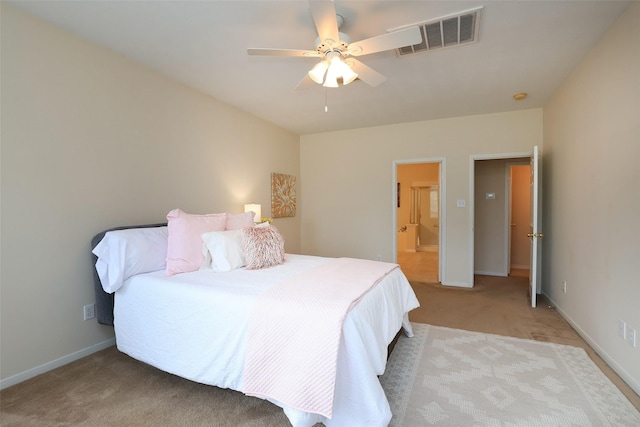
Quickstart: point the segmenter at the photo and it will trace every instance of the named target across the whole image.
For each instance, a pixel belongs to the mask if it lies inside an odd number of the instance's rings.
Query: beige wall
[[[373,259],[380,255],[383,260],[395,260],[394,241],[396,234],[395,166],[397,162],[412,162],[437,158],[444,159],[444,190],[442,196],[445,207],[442,213],[444,240],[441,255],[445,257],[442,282],[451,285],[471,287],[473,273],[470,210],[472,202],[470,198],[470,156],[506,153],[530,152],[533,146],[542,144],[542,109],[437,120],[301,136],[301,158],[302,252],[327,256],[348,256]],[[466,208],[455,207],[457,199],[465,200]]]
[[[1,76],[2,102],[1,158],[2,212],[1,237],[1,376],[4,386],[21,375],[29,375],[73,357],[114,337],[112,328],[82,319],[82,306],[94,302],[89,241],[96,232],[112,226],[163,221],[168,210],[178,207],[193,213],[229,211],[241,213],[244,202],[262,203],[265,214],[270,210],[270,173],[277,172],[299,176],[299,137],[160,76],[111,53],[28,16],[2,2]],[[299,252],[299,216],[274,221],[284,233],[288,252]]]
[[[624,320],[636,330],[640,331],[640,181],[640,50],[640,3],[635,2],[561,86],[544,110],[544,188],[543,291],[550,296],[559,309],[636,391],[640,394],[640,340],[634,349],[617,335],[618,319]],[[567,293],[562,292],[562,280],[567,280]]]
[[[474,270],[476,274],[503,276],[508,274],[506,269],[507,261],[507,209],[506,178],[507,158],[497,160],[483,160],[475,162],[474,213]],[[495,194],[495,199],[487,199],[486,193],[491,193]]]

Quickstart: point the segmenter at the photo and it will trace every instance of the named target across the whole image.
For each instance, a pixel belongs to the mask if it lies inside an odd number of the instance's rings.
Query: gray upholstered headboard
[[[99,323],[113,326],[114,318],[113,312],[114,302],[114,295],[106,293],[103,289],[95,267],[95,265],[97,258],[92,252],[91,254],[93,265],[94,287],[96,302],[96,315]],[[93,250],[102,239],[106,232],[118,230],[138,228],[160,227],[168,225],[165,223],[159,223],[157,224],[150,224],[131,226],[125,226],[117,227],[102,231],[93,237],[91,241],[91,249]]]

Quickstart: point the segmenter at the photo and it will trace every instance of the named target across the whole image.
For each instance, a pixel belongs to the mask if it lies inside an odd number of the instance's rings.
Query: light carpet
[[[581,348],[557,344],[413,323],[414,338],[400,337],[389,361],[385,373],[380,379],[389,401],[393,415],[391,426],[590,426],[640,426],[640,413],[599,369]]]

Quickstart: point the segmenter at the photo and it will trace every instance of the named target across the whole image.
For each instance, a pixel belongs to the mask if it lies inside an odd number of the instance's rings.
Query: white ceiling
[[[386,33],[390,29],[483,6],[478,42],[399,58],[393,50],[357,58],[387,77],[386,83],[374,88],[359,81],[335,90],[316,86],[301,90],[293,90],[318,59],[312,58],[247,56],[246,48],[314,49],[317,34],[306,1],[95,1],[18,1],[14,5],[183,83],[298,134],[303,134],[398,123],[542,107],[565,78],[632,2],[608,1],[335,1],[337,12],[345,18],[341,30],[355,41]],[[528,92],[527,100],[517,102],[511,97],[518,92]],[[324,113],[325,97],[329,112]]]

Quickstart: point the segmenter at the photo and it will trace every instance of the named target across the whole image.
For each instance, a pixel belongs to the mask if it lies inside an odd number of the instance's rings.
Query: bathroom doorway
[[[421,162],[396,164],[396,173],[398,193],[398,202],[396,219],[397,231],[397,262],[409,280],[414,282],[433,283],[439,283],[441,279],[441,245],[443,229],[441,219],[441,175],[442,161],[423,161]]]
[[[411,189],[411,213],[410,224],[417,224],[417,244],[416,251],[420,252],[433,251],[438,251],[439,245],[439,226],[440,222],[439,207],[439,189],[437,185],[427,185],[425,186],[413,186]]]

